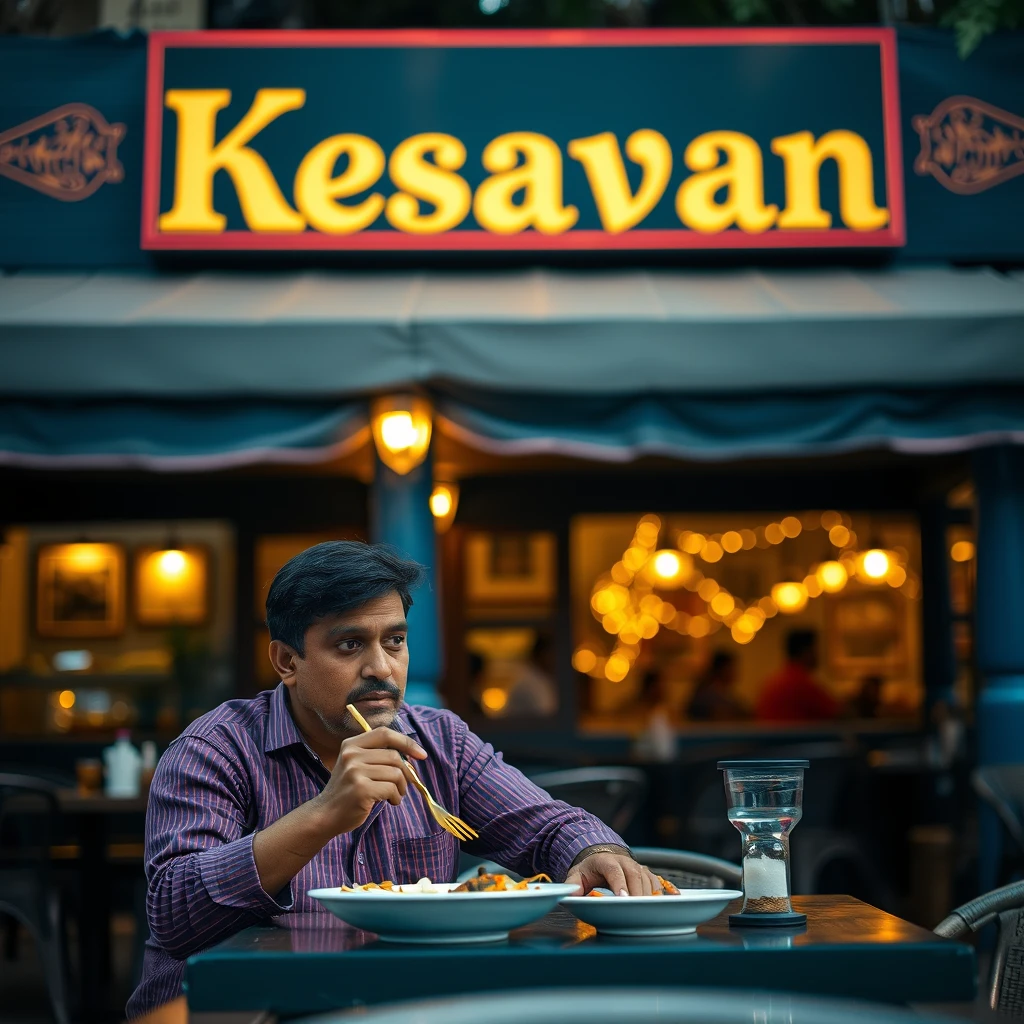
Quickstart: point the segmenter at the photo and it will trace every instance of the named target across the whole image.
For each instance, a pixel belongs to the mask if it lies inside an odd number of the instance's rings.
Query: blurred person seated
[[[732,691],[736,681],[736,657],[730,652],[721,650],[715,652],[709,664],[698,680],[687,710],[688,717],[694,721],[729,721],[747,717],[747,711]]]
[[[852,710],[855,717],[868,719],[881,717],[883,713],[882,691],[884,683],[883,677],[876,675],[868,675],[863,678],[857,696],[854,700]]]
[[[787,662],[780,671],[764,683],[756,705],[756,716],[759,721],[779,722],[818,721],[836,718],[842,714],[842,706],[811,675],[818,666],[818,639],[814,630],[794,630],[788,634],[786,642]]]
[[[671,720],[671,712],[663,677],[659,670],[653,669],[644,674],[640,699],[646,710],[646,724],[635,745],[634,753],[638,759],[653,762],[671,762],[676,756],[677,743],[675,730]]]
[[[508,691],[508,699],[502,714],[511,717],[550,717],[558,711],[558,693],[548,666],[550,643],[545,634],[538,634],[529,659],[521,662],[517,668],[515,678]]]

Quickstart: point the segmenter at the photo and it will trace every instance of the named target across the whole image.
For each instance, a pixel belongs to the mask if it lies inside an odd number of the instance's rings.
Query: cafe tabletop
[[[937,937],[929,931],[847,896],[794,897],[794,908],[807,914],[807,925],[801,929],[730,928],[727,915],[738,910],[738,902],[688,937],[631,939],[601,936],[562,909],[496,943],[415,946],[385,943],[324,913],[281,916],[273,925],[251,927],[188,960],[185,978],[191,1013],[264,1009],[280,1015],[295,1015],[386,1002],[517,987],[655,985],[748,988],[859,998],[895,1003],[951,1003],[972,1000],[976,990],[976,965],[973,947]]]

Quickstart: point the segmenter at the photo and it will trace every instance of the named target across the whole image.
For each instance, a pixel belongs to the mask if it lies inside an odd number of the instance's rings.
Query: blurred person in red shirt
[[[766,681],[761,690],[756,707],[756,718],[762,721],[787,722],[831,719],[841,716],[842,707],[811,675],[818,666],[818,647],[817,634],[812,630],[794,630],[788,634],[786,642],[787,663],[780,671]]]

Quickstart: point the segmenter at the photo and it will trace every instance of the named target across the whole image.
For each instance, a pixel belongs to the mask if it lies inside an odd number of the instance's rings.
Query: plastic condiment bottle
[[[142,754],[130,743],[130,732],[126,730],[118,730],[114,744],[102,751],[106,769],[106,794],[111,797],[135,797],[139,795]]]

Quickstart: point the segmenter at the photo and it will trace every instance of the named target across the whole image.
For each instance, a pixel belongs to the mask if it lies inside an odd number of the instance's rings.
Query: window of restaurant
[[[0,545],[0,731],[7,736],[101,736],[123,726],[143,732],[172,735],[188,720],[234,694],[234,627],[235,531],[227,521],[191,520],[172,524],[161,522],[97,522],[73,525],[28,524],[8,527]]]
[[[579,685],[579,724],[582,732],[641,732],[653,707],[663,708],[677,728],[718,721],[736,723],[756,717],[763,685],[784,667],[787,637],[798,631],[814,639],[817,653],[814,675],[834,700],[838,716],[866,719],[915,719],[922,704],[920,605],[921,579],[919,530],[914,519],[875,514],[796,510],[782,513],[705,514],[647,513],[576,516],[571,525],[571,602],[574,667]]]

